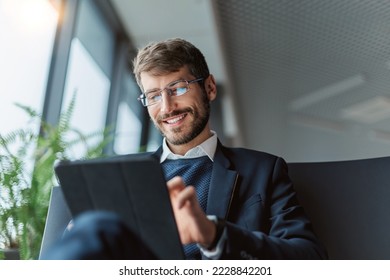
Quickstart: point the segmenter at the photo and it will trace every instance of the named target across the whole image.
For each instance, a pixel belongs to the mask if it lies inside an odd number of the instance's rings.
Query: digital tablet
[[[116,212],[133,232],[138,235],[159,259],[185,259],[170,201],[165,179],[159,161],[151,155],[146,156],[134,155],[132,156],[76,161],[67,161],[61,162],[54,168],[62,189],[64,196],[73,217],[83,212],[93,210],[104,210]]]

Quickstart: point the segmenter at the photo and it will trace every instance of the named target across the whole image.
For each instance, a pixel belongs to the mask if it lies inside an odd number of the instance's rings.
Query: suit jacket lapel
[[[214,162],[208,197],[207,209],[206,214],[209,215],[215,215],[221,218],[226,219],[228,216],[238,178],[238,173],[234,170],[229,169],[231,165],[230,160],[223,154],[222,150],[223,148],[220,142],[218,142],[216,152],[214,158]],[[152,154],[156,158],[160,159],[162,152],[162,146]]]
[[[156,151],[151,153],[151,155],[157,159],[158,159],[159,163],[160,161],[160,160],[163,150],[161,145]]]
[[[217,148],[214,158],[214,162],[212,176],[209,190],[207,208],[206,214],[211,215],[215,215],[221,218],[227,219],[237,183],[238,173],[234,170],[229,169],[231,164],[229,159],[223,154],[222,150],[222,146],[219,142]]]

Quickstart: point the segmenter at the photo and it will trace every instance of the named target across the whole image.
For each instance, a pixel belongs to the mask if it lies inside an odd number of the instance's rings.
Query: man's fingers
[[[197,203],[196,192],[193,186],[188,186],[186,187],[182,177],[176,176],[167,182],[167,186],[172,199],[173,199],[172,203],[173,203],[180,209],[188,202],[194,205]]]
[[[177,176],[167,182],[167,185],[169,192],[176,190],[180,190],[185,188],[185,184],[182,178],[183,177]]]
[[[185,188],[178,194],[177,199],[177,207],[180,209],[184,206],[187,201],[191,203],[196,203],[196,194],[195,190],[193,186],[189,186]]]

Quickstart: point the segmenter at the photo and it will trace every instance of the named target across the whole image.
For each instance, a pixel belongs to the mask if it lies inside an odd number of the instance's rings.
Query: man
[[[240,148],[227,148],[220,143],[215,132],[211,131],[209,122],[210,104],[217,96],[216,81],[210,73],[203,55],[194,45],[182,39],[171,39],[151,44],[140,50],[134,61],[134,74],[143,94],[138,98],[147,109],[151,119],[164,137],[163,144],[155,153],[160,161],[167,180],[167,184],[181,241],[185,246],[186,258],[223,259],[313,259],[326,258],[325,251],[318,241],[302,208],[298,203],[292,184],[288,176],[286,163],[283,159],[266,153]],[[127,229],[120,228],[115,234],[108,234],[105,243],[115,243],[113,236],[120,235],[124,232],[134,241]],[[115,258],[123,258],[113,253],[113,247],[130,247],[115,244],[110,250],[110,257]],[[150,258],[149,252],[142,252],[139,258]],[[106,216],[105,221],[112,219]]]

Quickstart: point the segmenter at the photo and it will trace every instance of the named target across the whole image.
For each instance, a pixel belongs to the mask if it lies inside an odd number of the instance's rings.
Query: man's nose
[[[172,98],[171,97],[170,93],[166,89],[161,92],[161,106],[160,111],[164,113],[168,113],[172,111],[174,106],[174,102]]]

